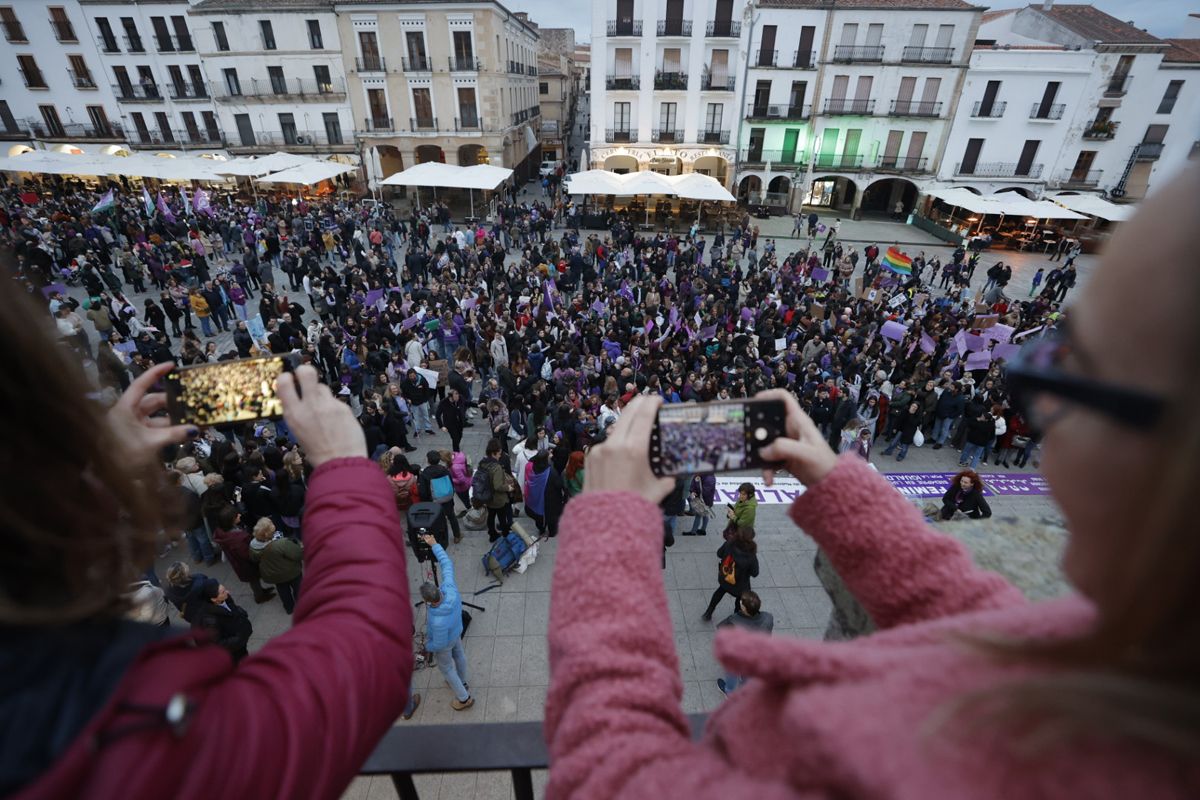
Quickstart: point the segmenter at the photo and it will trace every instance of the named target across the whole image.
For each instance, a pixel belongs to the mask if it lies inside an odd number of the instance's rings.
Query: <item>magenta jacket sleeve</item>
[[[968,551],[954,539],[934,531],[925,522],[922,514],[881,475],[855,455],[846,453],[830,474],[795,500],[789,516],[822,547],[845,584],[879,627],[883,628],[1025,602],[1023,596],[1001,576],[976,567]]]
[[[552,587],[549,632],[550,679],[544,725],[551,761],[547,798],[689,797],[694,798],[754,797],[759,800],[798,796],[783,785],[764,782],[729,765],[711,745],[692,743],[688,722],[681,707],[682,685],[661,569],[662,517],[658,507],[631,493],[587,493],[572,500],[565,509]]]
[[[383,735],[403,711],[413,669],[412,612],[407,585],[405,550],[393,493],[379,467],[366,458],[336,459],[317,468],[310,479],[303,529],[305,545],[305,572],[292,628],[243,661],[203,702],[194,723],[200,736],[225,738],[237,748],[197,747],[191,774],[223,777],[211,796],[338,798]]]

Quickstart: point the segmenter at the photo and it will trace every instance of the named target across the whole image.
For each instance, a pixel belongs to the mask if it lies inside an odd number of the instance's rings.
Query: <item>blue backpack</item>
[[[430,493],[432,502],[442,503],[449,502],[454,498],[454,491],[452,481],[450,475],[444,475],[439,477],[433,478],[430,482]]]
[[[489,551],[482,558],[482,562],[485,572],[491,572],[499,581],[503,581],[503,574],[510,572],[517,564],[521,556],[527,548],[524,540],[515,532],[510,532],[495,541]]]

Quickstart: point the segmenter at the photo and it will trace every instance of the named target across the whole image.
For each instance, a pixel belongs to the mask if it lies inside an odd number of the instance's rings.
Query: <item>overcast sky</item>
[[[1200,11],[1200,3],[1187,0],[1095,0],[1093,4],[1121,20],[1130,20],[1153,34],[1164,37],[1183,36],[1188,13]],[[592,0],[501,0],[502,4],[514,11],[527,11],[536,23],[548,27],[575,27],[577,43],[590,41],[591,7]],[[1029,4],[1024,0],[976,0],[980,5],[995,8],[1019,7]]]

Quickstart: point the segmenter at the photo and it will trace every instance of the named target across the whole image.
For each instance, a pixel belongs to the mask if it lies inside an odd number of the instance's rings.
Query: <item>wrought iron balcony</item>
[[[686,72],[672,72],[656,71],[654,85],[655,90],[687,90],[688,76]]]
[[[735,78],[732,74],[718,75],[714,75],[706,68],[702,75],[701,82],[701,89],[707,91],[734,91],[736,82]]]
[[[871,99],[826,99],[823,112],[832,115],[868,115],[873,114],[875,101]]]
[[[747,106],[746,117],[751,120],[797,120],[806,119],[811,116],[811,105],[788,105],[784,104],[774,105],[765,105],[752,103]]]
[[[606,143],[629,143],[636,140],[636,135],[631,129],[625,128],[620,129],[606,129],[605,136]]]
[[[932,117],[940,117],[942,104],[939,100],[930,102],[924,101],[902,100],[894,100],[890,102],[889,116]]]
[[[425,56],[417,57],[405,57],[401,58],[403,71],[408,72],[428,72],[432,71],[431,60]]]
[[[0,24],[3,28],[6,41],[13,43],[27,43],[28,40],[21,23],[15,19],[11,21],[0,21]]]
[[[140,53],[145,51],[144,43],[140,36],[131,36],[127,35],[123,37],[125,45],[126,52],[135,52]]]
[[[120,125],[113,123],[100,127],[89,124],[63,123],[47,125],[44,120],[26,119],[23,124],[35,138],[49,140],[93,140],[97,141],[114,140],[123,140],[124,132]]]
[[[660,37],[690,37],[692,34],[692,21],[683,19],[664,19],[657,22],[657,35]]]
[[[1160,158],[1164,147],[1164,143],[1158,142],[1143,142],[1138,145],[1136,157],[1138,161],[1153,161]]]
[[[191,52],[195,50],[194,45],[190,36],[181,36],[169,34],[165,36],[155,35],[156,45],[158,53],[173,52]]]
[[[906,173],[923,173],[928,171],[928,159],[923,157],[891,156],[881,155],[876,162],[876,169],[880,171],[892,171]]]
[[[101,52],[106,53],[120,53],[120,48],[115,36],[102,36],[97,36],[97,43]]]
[[[788,151],[782,150],[766,150],[759,148],[748,148],[741,151],[740,159],[744,164],[751,165],[770,164],[774,167],[788,169],[807,166],[803,151],[795,150]]]
[[[1002,101],[993,103],[985,107],[981,100],[974,104],[973,110],[971,116],[974,118],[1002,118],[1006,109],[1007,103]]]
[[[706,130],[698,133],[697,137],[699,142],[707,144],[718,144],[725,145],[729,143],[730,139],[730,130]]]
[[[198,85],[186,82],[178,84],[169,84],[169,90],[171,98],[177,101],[200,100],[206,100],[210,98],[207,88],[202,84]]]
[[[816,50],[805,51],[797,50],[793,53],[792,67],[802,69],[817,69]]]
[[[1126,93],[1131,77],[1129,73],[1119,73],[1113,75],[1109,80],[1105,88],[1104,93],[1104,97],[1121,97]]]
[[[50,22],[51,26],[54,31],[57,41],[65,43],[73,43],[78,42],[78,38],[70,21],[59,21],[51,19]]]
[[[5,121],[0,121],[0,139],[8,140],[15,139],[28,139],[32,135],[28,125],[15,119],[10,119],[7,124]]]
[[[113,92],[119,100],[126,102],[157,102],[163,99],[161,90],[156,83],[120,84],[112,85]]]
[[[640,37],[642,33],[643,24],[641,20],[607,20],[607,36],[612,37]]]
[[[1040,179],[1043,169],[1043,164],[1031,164],[1025,167],[1015,162],[978,162],[973,165],[965,165],[961,163],[956,164],[955,174],[979,177],[1022,178],[1031,179]]]
[[[24,83],[27,88],[44,89],[48,88],[44,75],[39,69],[25,69],[23,66],[18,68],[23,77]]]
[[[324,131],[290,131],[288,132],[254,132],[252,141],[245,141],[224,136],[224,147],[232,152],[262,152],[267,150],[304,151],[310,152],[319,149],[335,149],[352,150],[354,146],[353,140],[348,141],[338,132],[338,137],[331,140]]]
[[[1074,170],[1070,170],[1060,175],[1059,182],[1060,186],[1066,188],[1087,188],[1094,187],[1098,185],[1104,170],[1090,170],[1086,171]]]
[[[387,117],[369,117],[364,119],[362,131],[366,133],[391,133],[395,131],[394,119]]]
[[[329,100],[345,94],[345,85],[341,79],[326,81],[304,78],[294,78],[260,79],[257,78],[239,82],[236,93],[226,83],[214,82],[212,87],[214,97],[221,102],[234,98],[234,102],[268,102],[288,99],[307,98]]]
[[[410,118],[410,130],[416,132],[435,132],[439,130],[437,117],[422,117]]]
[[[1115,135],[1120,123],[1112,120],[1103,120],[1099,121],[1093,121],[1089,127],[1082,133],[1082,138],[1088,140],[1111,140]]]
[[[386,72],[386,59],[381,56],[368,56],[370,57],[356,58],[355,61],[356,71],[360,73],[367,72]]]
[[[884,46],[880,45],[837,45],[834,50],[833,61],[846,63],[855,62],[882,62],[884,53]]]
[[[616,91],[636,90],[640,88],[640,76],[606,76],[606,89]]]
[[[683,131],[680,129],[656,129],[652,129],[652,135],[651,140],[655,143],[679,143],[683,142]]]
[[[1044,104],[1039,102],[1032,105],[1029,119],[1053,121],[1061,119],[1065,110],[1065,104]]]
[[[456,56],[448,57],[450,71],[459,72],[478,72],[481,68],[481,61],[473,56]]]
[[[925,63],[948,64],[953,60],[954,48],[950,47],[928,47],[906,46],[902,52],[902,61],[906,62]]]
[[[726,20],[715,20],[707,22],[706,35],[711,38],[736,38],[740,37],[741,29],[741,23],[738,21]]]
[[[68,68],[68,73],[74,87],[82,89],[93,89],[97,88],[94,78],[90,72],[78,72],[72,68]]]
[[[477,131],[482,129],[481,122],[477,115],[471,113],[455,118],[455,131]]]
[[[760,49],[753,54],[751,65],[753,67],[776,67],[778,64],[778,50],[762,50]]]
[[[855,170],[859,170],[863,168],[863,155],[848,155],[818,154],[814,161],[814,167],[820,169],[840,170],[844,171]]]

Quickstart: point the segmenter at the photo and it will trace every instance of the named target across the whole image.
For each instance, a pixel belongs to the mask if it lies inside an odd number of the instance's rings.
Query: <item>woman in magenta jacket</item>
[[[366,458],[364,436],[348,407],[334,399],[309,365],[278,379],[288,425],[313,465],[304,522],[308,569],[292,627],[238,664],[204,632],[179,632],[123,621],[120,599],[130,580],[153,563],[160,504],[151,489],[161,478],[160,450],[199,432],[149,416],[165,407],[165,397],[149,390],[172,366],[164,363],[140,375],[107,415],[90,399],[81,367],[43,335],[43,316],[15,291],[0,294],[0,368],[22,391],[6,393],[0,423],[0,464],[5,465],[0,497],[0,659],[4,675],[0,703],[0,796],[22,798],[339,798],[381,737],[403,711],[413,665],[411,609],[405,575],[405,551],[392,492],[379,468]]]
[[[747,676],[747,683],[711,716],[701,740],[694,743],[680,702],[683,689],[659,561],[662,521],[656,505],[672,488],[672,480],[654,478],[646,457],[658,399],[641,397],[628,406],[606,442],[589,453],[584,490],[566,509],[553,581],[549,637],[550,673],[545,730],[552,760],[547,796],[554,798],[1018,798],[1192,798],[1200,796],[1200,540],[1196,530],[1194,492],[1200,477],[1200,419],[1193,410],[1200,383],[1200,320],[1187,309],[1200,292],[1190,232],[1200,215],[1200,168],[1189,167],[1183,179],[1157,191],[1134,219],[1122,225],[1070,311],[1070,327],[1031,342],[1022,358],[1008,365],[1008,387],[1046,436],[1042,467],[1072,531],[1063,566],[1077,593],[1049,602],[1029,603],[1001,577],[975,567],[962,545],[927,528],[919,511],[858,457],[836,455],[786,391],[766,393],[788,403],[788,434],[765,451],[808,487],[789,509],[792,520],[817,542],[880,630],[848,642],[818,642],[723,629],[715,637],[716,654],[726,671]],[[1130,265],[1138,268],[1139,292],[1126,290]]]

